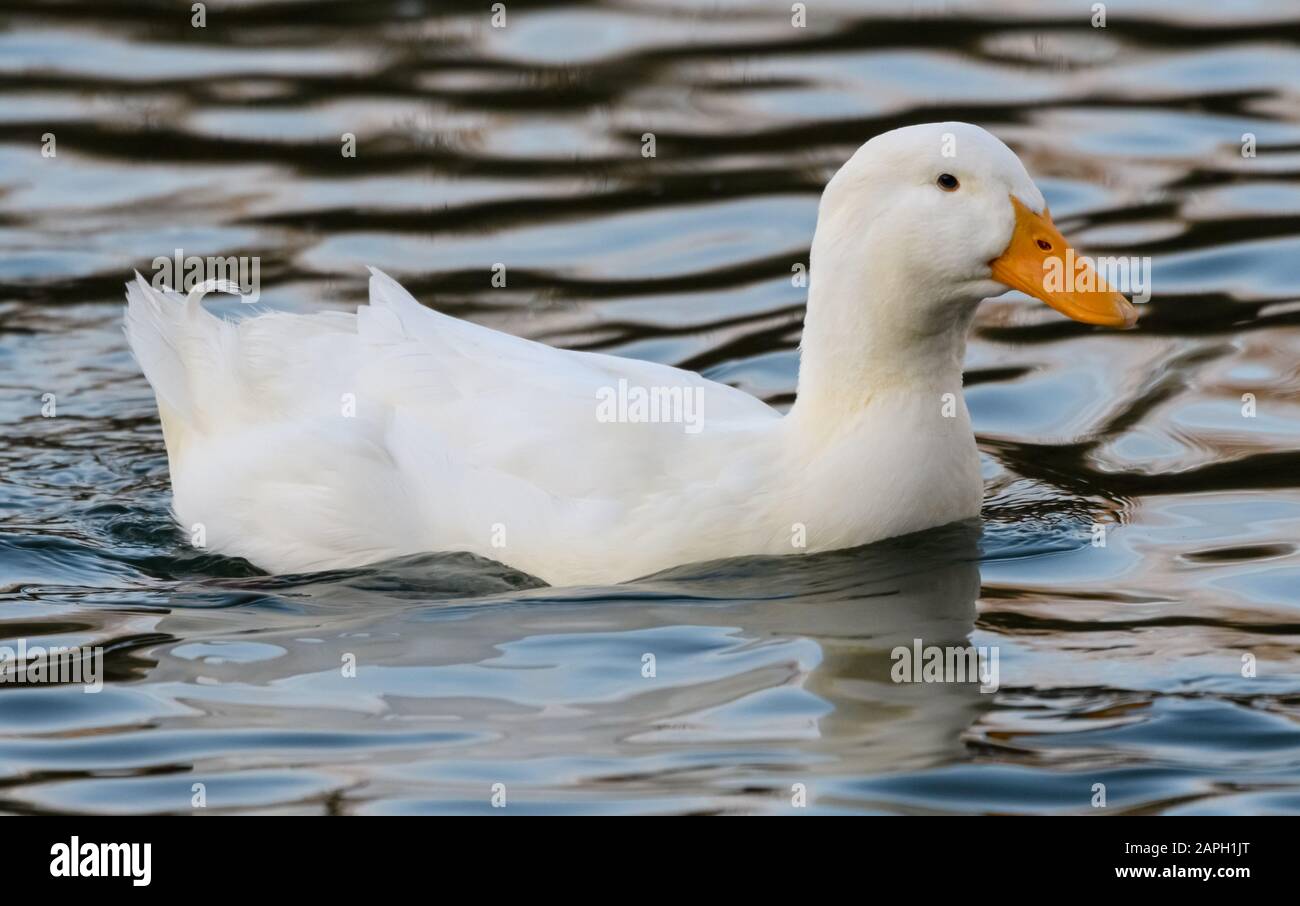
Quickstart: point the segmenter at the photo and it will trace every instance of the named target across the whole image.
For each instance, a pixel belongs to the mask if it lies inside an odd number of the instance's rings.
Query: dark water
[[[0,684],[0,810],[191,813],[192,784],[205,783],[208,812],[404,813],[489,811],[493,784],[506,784],[509,811],[790,813],[796,783],[815,812],[1297,813],[1300,798],[1300,13],[1293,3],[1109,3],[1106,28],[1091,27],[1089,3],[1009,3],[996,13],[963,4],[811,2],[807,29],[792,29],[786,2],[509,3],[506,29],[491,29],[487,3],[210,3],[206,29],[191,28],[189,3],[12,3],[0,19],[0,630],[7,643],[103,645],[107,683],[98,695],[74,685]],[[1065,231],[1094,253],[1153,256],[1155,292],[1136,331],[1119,335],[1072,324],[1019,296],[985,304],[970,347],[966,384],[988,480],[982,531],[958,527],[835,555],[690,566],[618,588],[555,589],[465,555],[431,555],[349,572],[278,578],[192,549],[169,521],[166,463],[152,394],[127,353],[120,326],[121,283],[160,254],[260,255],[263,300],[281,309],[350,308],[366,299],[365,263],[383,267],[440,309],[536,339],[686,365],[782,405],[792,398],[803,296],[789,270],[806,256],[822,181],[861,141],[888,127],[951,118],[984,124],[1021,153]],[[912,640],[997,647],[1001,688],[891,682],[889,648]],[[490,286],[490,265],[510,261],[508,289]],[[1089,542],[1094,522],[1111,525],[1105,548]],[[342,133],[357,135],[357,157],[340,155]],[[657,157],[640,155],[643,133],[656,133]],[[1243,132],[1256,135],[1257,157],[1240,155]],[[57,157],[40,155],[43,134],[56,135]]]

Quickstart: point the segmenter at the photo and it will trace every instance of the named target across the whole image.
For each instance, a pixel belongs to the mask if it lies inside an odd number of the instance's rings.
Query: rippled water
[[[208,812],[489,812],[493,784],[505,783],[510,811],[790,813],[793,785],[805,784],[811,812],[1093,812],[1093,784],[1106,784],[1108,813],[1300,812],[1300,98],[1300,14],[1291,3],[1109,3],[1106,28],[1092,28],[1090,4],[1015,2],[992,14],[965,4],[810,2],[806,29],[792,29],[787,2],[508,3],[507,28],[492,29],[486,3],[212,3],[202,30],[183,4],[14,2],[0,24],[0,630],[7,643],[103,645],[108,682],[98,695],[74,685],[0,685],[0,809],[13,812],[191,812],[193,783],[205,783]],[[806,256],[822,182],[866,137],[902,124],[952,118],[986,125],[1021,153],[1065,232],[1094,253],[1153,256],[1155,293],[1133,333],[1096,332],[1015,295],[984,304],[970,346],[966,385],[988,483],[982,530],[960,526],[834,555],[689,566],[615,588],[555,589],[468,555],[429,555],[354,571],[277,578],[192,548],[169,520],[166,462],[152,394],[127,352],[119,322],[123,280],[171,252],[260,256],[264,301],[282,309],[351,308],[366,298],[365,263],[383,267],[440,309],[531,338],[690,366],[783,406],[792,399],[803,294],[789,275]],[[1001,688],[891,682],[890,648],[913,640],[998,647]],[[490,267],[509,261],[509,288],[492,288]],[[1090,543],[1094,521],[1111,526],[1104,548]],[[340,155],[342,133],[357,135],[357,157]],[[1241,156],[1243,132],[1256,136],[1257,157]],[[657,156],[641,156],[643,133],[656,134]],[[44,134],[56,136],[57,157],[41,156]]]

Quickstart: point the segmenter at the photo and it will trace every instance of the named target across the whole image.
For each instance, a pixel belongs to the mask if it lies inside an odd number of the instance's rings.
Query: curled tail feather
[[[228,290],[227,286],[211,281],[198,287],[186,297],[168,288],[154,289],[137,271],[135,280],[126,284],[125,332],[131,349],[155,393],[160,413],[169,459],[174,468],[188,437],[201,428],[202,411],[201,400],[197,398],[193,370],[211,359],[211,349],[219,341],[224,323],[203,309],[201,302],[203,294],[214,289]]]

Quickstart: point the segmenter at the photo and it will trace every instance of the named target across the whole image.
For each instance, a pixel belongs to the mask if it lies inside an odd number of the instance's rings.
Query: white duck
[[[132,348],[156,394],[168,453],[176,516],[187,531],[200,524],[208,547],[278,573],[349,567],[419,551],[471,551],[558,584],[619,582],[684,562],[753,554],[783,554],[846,548],[979,515],[982,493],[979,460],[961,388],[965,338],[978,301],[1014,287],[1086,323],[1125,327],[1137,320],[1130,302],[1104,285],[1091,292],[1048,291],[1044,278],[1047,259],[1062,258],[1068,247],[1051,221],[1041,194],[1014,153],[984,129],[956,122],[912,126],[882,134],[863,145],[831,180],[822,196],[813,244],[797,399],[786,416],[741,391],[662,364],[547,347],[421,307],[396,281],[372,269],[369,304],[355,313],[267,314],[233,323],[208,313],[197,298],[154,290],[140,277],[127,290],[126,330]],[[660,422],[635,402],[642,395],[661,394]]]

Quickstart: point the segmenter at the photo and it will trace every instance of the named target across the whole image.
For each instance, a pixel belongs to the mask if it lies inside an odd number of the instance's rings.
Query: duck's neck
[[[898,396],[914,401],[932,394],[936,411],[945,400],[944,394],[952,393],[961,406],[962,369],[967,334],[977,300],[944,307],[952,314],[927,327],[924,313],[934,310],[925,294],[935,290],[912,279],[903,269],[857,259],[815,238],[810,263],[810,287],[802,340],[797,398],[790,415],[799,421],[830,425],[851,423],[868,409]]]

